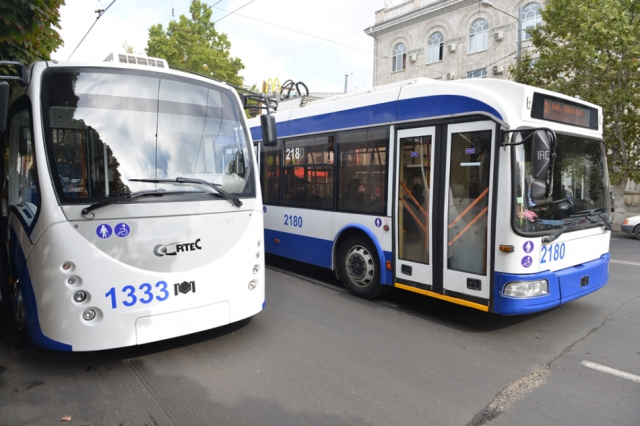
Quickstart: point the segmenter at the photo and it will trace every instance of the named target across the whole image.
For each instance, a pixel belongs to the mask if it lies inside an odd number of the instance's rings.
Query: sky
[[[213,20],[219,32],[226,33],[231,43],[231,56],[241,59],[246,68],[240,72],[246,86],[257,84],[259,88],[265,80],[278,78],[281,84],[290,79],[304,82],[311,92],[343,92],[345,87],[345,74],[349,76],[348,92],[372,88],[373,38],[365,34],[364,30],[374,24],[376,11],[384,8],[385,0],[201,0],[213,8]],[[101,61],[112,52],[123,52],[125,43],[132,47],[135,53],[143,54],[147,45],[148,31],[151,26],[160,23],[165,29],[171,20],[178,21],[181,14],[188,16],[191,0],[117,0],[112,4],[112,0],[65,0],[65,5],[60,8],[60,34],[65,44],[50,56],[60,61]],[[96,23],[97,9],[107,9]],[[94,27],[82,42],[80,42],[94,22]]]

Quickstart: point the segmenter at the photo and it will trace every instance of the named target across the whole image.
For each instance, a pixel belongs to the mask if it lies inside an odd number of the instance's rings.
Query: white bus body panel
[[[184,335],[227,324],[252,316],[262,310],[265,299],[264,280],[264,256],[262,240],[262,213],[253,212],[147,219],[131,219],[62,223],[51,226],[34,246],[27,263],[33,287],[38,308],[40,328],[46,337],[71,346],[74,351],[95,350],[139,344]],[[201,248],[160,257],[154,254],[154,247],[158,244],[177,242],[190,245],[197,240]],[[103,241],[97,236],[96,229],[102,222],[114,228],[119,222],[126,222],[131,228],[131,234],[123,238],[113,235]],[[176,293],[175,285],[186,281],[195,283],[195,292]],[[98,317],[92,321],[82,320],[82,313],[88,308],[98,309]],[[73,302],[73,294],[79,290],[87,291],[90,295],[84,303]],[[131,302],[130,291],[122,291],[125,286],[133,286],[137,300],[132,306],[125,306],[122,302]],[[139,286],[145,283],[150,283],[151,301],[143,304],[142,299],[150,299]],[[69,273],[61,268],[66,261],[75,265]],[[159,282],[166,282],[167,300],[160,301],[165,295]],[[254,278],[258,284],[254,290],[249,290],[248,285]],[[113,299],[108,293],[112,288],[114,293],[116,308],[112,307]],[[72,276],[76,278],[76,284],[69,284],[68,279]],[[259,265],[259,272],[253,274],[254,265]]]

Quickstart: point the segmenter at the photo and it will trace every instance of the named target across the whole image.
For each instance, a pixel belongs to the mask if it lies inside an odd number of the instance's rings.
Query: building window
[[[479,19],[474,21],[470,29],[470,38],[469,53],[473,53],[482,51],[488,49],[488,42],[489,26],[487,21],[483,19]]]
[[[522,10],[522,14],[521,18],[522,22],[522,39],[527,40],[531,39],[531,35],[529,32],[529,30],[533,29],[542,24],[542,18],[540,10],[541,6],[537,3],[528,3]]]
[[[486,67],[482,69],[475,70],[467,72],[467,77],[468,79],[477,78],[486,78],[487,74],[487,72]]]
[[[393,51],[393,58],[392,71],[398,71],[406,69],[406,46],[402,43],[398,43],[395,47]]]
[[[429,37],[428,48],[428,63],[432,63],[444,60],[443,59],[443,55],[444,37],[441,32],[436,32]]]

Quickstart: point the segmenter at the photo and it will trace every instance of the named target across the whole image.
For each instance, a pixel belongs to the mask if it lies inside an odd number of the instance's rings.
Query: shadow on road
[[[426,296],[395,288],[393,288],[386,295],[373,301],[383,305],[388,308],[416,316],[443,326],[462,331],[476,333],[490,332],[511,327],[532,320],[553,310],[533,314],[514,316],[502,316],[477,310]],[[278,269],[283,272],[295,274],[314,282],[320,282],[324,285],[342,292],[355,303],[370,303],[348,293],[332,271],[324,268],[273,255],[267,254],[266,259],[267,266]]]

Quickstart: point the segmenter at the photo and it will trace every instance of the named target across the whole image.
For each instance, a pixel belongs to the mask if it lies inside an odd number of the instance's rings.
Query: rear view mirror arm
[[[527,129],[510,130],[506,130],[502,131],[503,136],[509,134],[512,133],[532,132],[526,137],[518,142],[504,142],[505,138],[503,137],[502,140],[501,147],[511,146],[515,146],[523,144],[527,141],[534,136],[535,132],[542,130],[546,132],[551,136],[552,146],[555,148],[556,135],[554,130],[547,128],[525,128]]]

